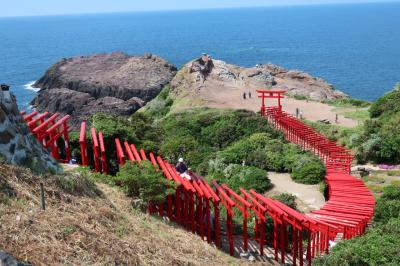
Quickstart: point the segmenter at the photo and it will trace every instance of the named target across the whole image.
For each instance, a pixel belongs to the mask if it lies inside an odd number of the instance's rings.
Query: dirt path
[[[269,172],[268,176],[274,185],[273,189],[266,194],[271,195],[282,193],[289,193],[295,195],[298,199],[297,205],[300,211],[305,212],[309,212],[313,210],[319,209],[325,204],[325,200],[322,194],[320,193],[318,185],[308,185],[300,184],[296,183],[291,179],[290,174],[284,173]]]
[[[230,108],[235,109],[245,109],[253,111],[259,111],[261,104],[261,100],[257,96],[256,88],[251,88],[245,93],[251,92],[252,98],[243,99],[243,93],[245,92],[234,87],[226,88],[215,86],[219,89],[207,90],[207,95],[202,95],[201,97],[206,100],[206,106],[212,108],[221,108],[226,109]],[[287,112],[294,115],[296,114],[296,108],[303,112],[304,118],[311,121],[316,121],[325,119],[329,120],[332,124],[335,124],[335,117],[338,113],[338,125],[351,128],[358,126],[358,121],[346,118],[341,114],[334,111],[335,107],[323,103],[303,100],[298,100],[291,98],[284,98],[282,102],[283,109]],[[267,106],[273,106],[277,104],[277,99],[269,99],[265,102]],[[207,84],[209,87],[211,84]],[[212,93],[208,92],[212,91]]]

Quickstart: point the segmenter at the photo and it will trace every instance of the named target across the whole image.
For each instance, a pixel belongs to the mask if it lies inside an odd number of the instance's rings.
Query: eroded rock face
[[[98,111],[120,115],[130,115],[157,95],[165,85],[171,81],[175,74],[177,69],[162,58],[150,55],[140,56],[132,56],[119,52],[109,54],[102,54],[91,56],[64,59],[52,66],[33,86],[41,88],[39,94],[31,103],[40,111],[58,112],[62,114],[69,114],[73,117],[71,122],[73,126],[86,119],[91,115]]]
[[[132,114],[137,110],[144,105],[144,101],[141,99],[136,97],[126,100],[119,99],[115,97],[108,96],[96,99],[88,93],[76,91],[64,88],[57,89],[44,90],[38,95],[35,101],[35,105],[38,110],[47,111],[51,113],[55,113],[57,112],[65,114],[71,114],[72,118],[69,122],[69,126],[74,129],[79,128],[81,122],[88,119],[92,115],[98,112],[103,112],[114,115],[128,116]]]
[[[319,78],[314,77],[309,74],[299,71],[288,70],[272,64],[258,65],[254,67],[248,68],[241,67],[229,64],[219,60],[212,60],[212,67],[204,81],[198,79],[198,75],[192,66],[196,60],[187,64],[180,70],[171,83],[171,93],[176,96],[197,93],[199,97],[204,96],[205,101],[214,99],[208,99],[208,95],[212,95],[215,91],[222,90],[238,90],[246,92],[251,89],[263,89],[286,90],[288,95],[295,96],[302,96],[314,100],[320,101],[346,97],[344,93],[335,89],[332,85]]]
[[[50,168],[54,171],[60,170],[58,164],[52,159],[47,151],[43,149],[41,144],[37,140],[30,132],[26,125],[26,124],[19,112],[16,102],[15,96],[7,91],[0,91],[0,155],[9,163],[16,165],[25,166],[30,168],[35,172],[40,173],[47,172]]]

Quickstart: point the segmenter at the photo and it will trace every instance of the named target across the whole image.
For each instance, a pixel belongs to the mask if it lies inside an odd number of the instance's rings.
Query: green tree
[[[165,201],[168,195],[172,195],[175,191],[175,186],[174,182],[169,180],[164,177],[162,172],[158,168],[147,161],[143,161],[140,163],[132,162],[128,162],[123,166],[120,169],[114,179],[116,184],[121,186],[127,194],[129,196],[140,198],[144,204],[149,202],[156,203],[160,203]]]

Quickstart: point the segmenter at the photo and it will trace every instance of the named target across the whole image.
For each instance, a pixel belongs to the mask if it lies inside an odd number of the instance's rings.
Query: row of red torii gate
[[[88,132],[86,122],[81,122],[80,139],[80,165],[93,168],[95,172],[109,173],[108,161],[116,159],[120,167],[127,162],[138,163],[149,161],[156,167],[162,171],[167,179],[172,180],[178,184],[174,195],[168,196],[164,204],[148,204],[148,212],[164,217],[181,225],[221,249],[226,242],[226,248],[232,256],[249,250],[249,241],[258,242],[260,257],[264,256],[265,247],[272,247],[274,260],[289,264],[310,265],[313,258],[329,252],[329,241],[334,240],[340,232],[345,240],[364,233],[373,215],[374,205],[374,197],[361,180],[349,175],[350,167],[353,157],[349,151],[333,142],[292,116],[282,111],[281,100],[286,91],[258,90],[258,97],[262,99],[261,113],[274,127],[283,132],[287,140],[298,145],[304,150],[308,150],[319,156],[326,166],[327,172],[325,179],[328,190],[328,200],[322,208],[305,214],[300,213],[277,201],[251,190],[234,191],[224,184],[213,181],[209,184],[203,177],[191,172],[192,181],[181,177],[169,162],[151,152],[147,153],[142,149],[138,150],[134,144],[115,139],[116,155],[107,154],[102,132],[98,132],[92,127]],[[40,114],[34,112],[30,114],[21,113],[31,131],[43,145],[44,148],[49,149],[53,157],[61,162],[68,162],[72,159],[69,144],[68,114],[60,119],[58,113],[51,115],[47,112]],[[241,213],[243,218],[242,235],[234,235],[233,217],[235,212]],[[254,219],[254,235],[249,238],[248,229],[249,219]],[[266,107],[266,99],[278,99],[278,106]],[[88,147],[87,132],[90,135],[92,146]],[[89,158],[88,148],[90,150],[94,158]],[[227,225],[221,229],[222,222]]]

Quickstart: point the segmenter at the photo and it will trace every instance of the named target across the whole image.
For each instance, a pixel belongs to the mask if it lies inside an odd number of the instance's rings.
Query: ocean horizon
[[[62,58],[117,51],[123,51],[133,55],[141,55],[147,52],[159,55],[178,67],[205,52],[228,63],[247,67],[262,63],[272,63],[286,68],[304,71],[325,80],[352,97],[367,100],[374,100],[388,91],[400,80],[400,3],[353,4],[261,7],[257,8],[240,8],[121,13],[25,17],[8,17],[0,18],[0,83],[8,83],[16,95],[21,110],[26,110],[39,89],[32,87],[34,81],[41,77],[48,68]]]

